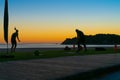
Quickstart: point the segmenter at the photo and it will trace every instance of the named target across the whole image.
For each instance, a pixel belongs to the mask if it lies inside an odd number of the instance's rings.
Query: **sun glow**
[[[19,31],[19,37],[21,41],[21,43],[59,43],[63,42],[66,38],[71,38],[76,37],[75,29],[79,29],[84,32],[85,35],[93,35],[101,33],[106,34],[116,34],[120,35],[120,10],[120,1],[118,0],[72,0],[35,0],[31,0],[28,2],[27,0],[13,0],[15,1],[9,0],[9,44],[12,33],[14,32],[14,27],[16,27]],[[5,43],[3,36],[3,22],[4,0],[0,0],[0,6],[1,4],[0,12],[3,14],[0,14],[0,43]]]

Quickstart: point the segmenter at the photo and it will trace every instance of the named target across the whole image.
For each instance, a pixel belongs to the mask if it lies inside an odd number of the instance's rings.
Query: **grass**
[[[79,52],[81,53],[75,53],[75,50],[66,51],[62,50],[50,50],[44,51],[46,50],[42,51],[39,51],[40,55],[39,53],[39,56],[35,56],[34,53],[35,52],[23,52],[9,53],[10,54],[16,56],[13,58],[0,58],[0,62],[10,61],[21,60],[25,60],[36,59],[51,58],[59,57],[72,56],[78,56],[91,55],[106,54],[115,54],[114,50],[111,48],[110,48],[105,51],[96,51],[92,49],[90,49],[86,52],[82,51]],[[2,55],[5,55],[5,53],[0,53],[0,57]],[[120,51],[119,49],[117,53],[120,53]]]

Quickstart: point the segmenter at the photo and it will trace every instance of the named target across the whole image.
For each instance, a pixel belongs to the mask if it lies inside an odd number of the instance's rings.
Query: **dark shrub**
[[[40,53],[39,50],[36,50],[34,53],[35,56],[39,56]]]

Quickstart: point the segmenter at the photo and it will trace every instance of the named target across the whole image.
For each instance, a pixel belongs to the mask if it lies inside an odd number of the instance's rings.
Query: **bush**
[[[65,50],[69,50],[68,51],[72,49],[67,46],[63,49]]]
[[[39,50],[36,50],[34,53],[35,56],[39,56],[40,53]]]

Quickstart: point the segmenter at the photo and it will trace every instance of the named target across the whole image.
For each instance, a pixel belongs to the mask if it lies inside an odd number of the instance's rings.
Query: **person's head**
[[[18,32],[18,31],[15,27],[14,29],[16,32],[17,34]]]
[[[76,29],[76,33],[77,32],[80,30]]]

